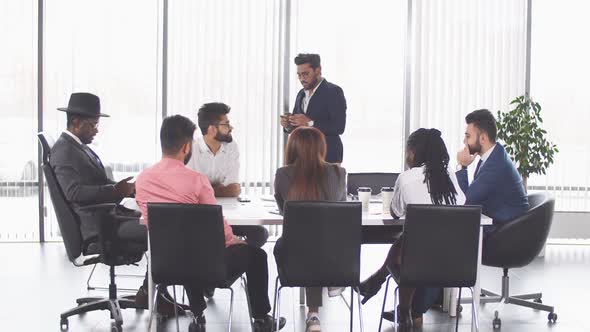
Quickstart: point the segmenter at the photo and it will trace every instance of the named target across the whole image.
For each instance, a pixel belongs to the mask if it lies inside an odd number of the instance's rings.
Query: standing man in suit
[[[281,125],[288,134],[296,127],[316,127],[325,135],[327,146],[326,161],[332,163],[342,163],[343,157],[343,146],[340,136],[344,133],[346,121],[346,101],[342,89],[338,86],[329,82],[321,76],[321,62],[319,54],[300,54],[295,57],[294,61],[297,66],[297,75],[303,87],[297,95],[292,115],[281,116]]]
[[[85,205],[105,203],[117,203],[134,193],[135,189],[134,183],[129,183],[130,177],[117,182],[108,178],[102,163],[97,154],[86,145],[91,143],[98,131],[100,117],[109,117],[109,115],[101,113],[99,97],[89,93],[72,93],[67,107],[57,109],[67,113],[67,128],[51,148],[50,163],[54,171],[58,182],[69,204],[78,215],[83,215],[80,210]],[[147,251],[147,234],[146,227],[139,224],[139,213],[135,213],[121,206],[117,205],[114,217],[118,222],[117,235],[124,241],[136,242],[145,246]],[[85,245],[95,241],[98,236],[98,229],[94,223],[81,218],[80,223],[81,234]],[[174,315],[175,305],[163,296],[170,296],[165,294],[158,298],[158,313],[169,316]],[[147,290],[147,274],[143,285],[138,291],[135,299],[137,304],[147,308],[148,297]]]
[[[459,185],[466,196],[465,205],[481,205],[483,214],[493,219],[493,225],[484,227],[484,235],[492,231],[496,225],[501,225],[527,212],[529,208],[528,199],[524,190],[522,179],[513,163],[502,145],[496,142],[497,128],[495,119],[491,112],[485,109],[473,111],[465,117],[467,125],[464,140],[465,148],[457,154],[458,168],[460,168],[456,173]],[[467,167],[475,160],[476,156],[481,157],[477,165],[472,183],[468,183]]]

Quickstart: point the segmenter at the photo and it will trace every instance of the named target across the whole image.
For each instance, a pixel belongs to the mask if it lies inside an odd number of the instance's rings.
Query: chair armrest
[[[100,203],[102,204],[97,204],[87,205],[79,208],[79,210],[88,213],[95,213],[99,212],[100,213],[109,212],[116,208],[117,204],[115,203]]]

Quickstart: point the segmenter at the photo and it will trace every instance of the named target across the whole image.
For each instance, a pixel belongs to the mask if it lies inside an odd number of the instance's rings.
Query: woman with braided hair
[[[449,155],[439,130],[419,128],[409,136],[406,149],[406,163],[409,169],[400,174],[395,184],[393,197],[390,210],[394,218],[405,216],[407,204],[441,204],[462,205],[465,201],[464,193],[460,190],[454,171],[448,169]],[[434,302],[440,292],[440,289],[425,288],[419,289],[400,287],[400,303],[396,309],[398,313],[398,323],[403,327],[422,324],[422,316]],[[377,293],[389,274],[387,267],[388,263],[399,264],[402,241],[398,240],[391,247],[385,262],[379,270],[366,280],[361,283],[360,294],[364,296],[362,303],[366,302]],[[393,311],[383,312],[383,318],[393,321]]]

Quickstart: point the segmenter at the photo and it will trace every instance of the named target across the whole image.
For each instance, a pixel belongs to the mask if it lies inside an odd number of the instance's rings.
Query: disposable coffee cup
[[[359,200],[361,201],[362,205],[362,211],[364,212],[368,212],[369,210],[369,205],[371,194],[371,188],[369,187],[359,187],[357,191]]]
[[[383,206],[383,214],[389,214],[390,212],[390,207],[393,196],[394,187],[382,187],[381,190],[382,202]]]

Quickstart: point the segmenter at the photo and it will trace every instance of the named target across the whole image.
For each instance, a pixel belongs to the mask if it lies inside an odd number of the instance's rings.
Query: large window
[[[36,139],[37,121],[37,1],[25,0],[21,1],[0,1],[0,38],[4,47],[0,53],[0,210],[3,216],[0,220],[0,241],[38,241],[38,224],[37,175],[37,143]]]
[[[205,102],[224,102],[232,108],[228,116],[234,128],[233,136],[240,149],[240,179],[246,186],[246,193],[257,188],[268,194],[276,171],[281,163],[279,157],[282,147],[279,143],[280,131],[279,118],[282,102],[279,97],[282,83],[279,76],[280,40],[279,16],[281,8],[281,1],[271,0],[250,0],[238,1],[222,0],[182,1],[170,1],[168,56],[168,114],[182,114],[197,122],[197,109]],[[194,136],[202,135],[198,129]]]
[[[79,1],[47,0],[46,5],[45,25],[44,78],[44,130],[57,139],[66,126],[66,114],[55,109],[67,105],[71,92],[90,92],[99,96],[101,101],[101,111],[112,117],[101,118],[99,132],[91,146],[95,150],[114,179],[119,180],[128,175],[135,175],[146,166],[153,163],[159,150],[156,146],[159,131],[160,111],[158,100],[158,72],[159,49],[158,44],[158,4],[156,0],[110,1]],[[56,236],[57,226],[51,221],[46,228],[49,238]],[[46,206],[51,210],[52,206],[47,194]],[[54,214],[49,212],[46,221],[53,220]]]
[[[387,172],[398,172],[402,170],[403,128],[403,113],[404,51],[406,32],[406,0],[373,0],[361,2],[353,1],[349,2],[334,0],[325,1],[305,0],[294,0],[292,16],[292,46],[289,60],[291,81],[291,109],[298,91],[301,87],[296,75],[296,67],[292,60],[299,53],[319,53],[322,60],[322,75],[329,81],[338,85],[343,89],[347,104],[347,120],[345,132],[343,136],[344,154],[343,166],[350,172],[382,171]]]
[[[590,211],[590,150],[587,134],[590,121],[590,101],[587,97],[588,91],[588,77],[590,77],[590,45],[584,41],[584,34],[590,30],[590,22],[587,18],[587,14],[590,9],[590,2],[583,0],[541,0],[533,2],[532,9],[531,68],[531,97],[542,105],[543,128],[547,130],[550,140],[557,144],[559,151],[556,155],[555,162],[549,169],[546,175],[531,176],[529,184],[539,189],[547,189],[556,196],[556,210],[569,211]]]
[[[463,147],[463,139],[465,127],[465,115],[474,110],[485,108],[495,113],[499,110],[508,111],[510,101],[525,92],[526,0],[502,0],[498,1],[478,0],[438,1],[434,0],[419,0],[414,2],[412,35],[411,112],[410,131],[421,127],[436,128],[441,131],[451,158],[451,165],[454,165],[456,152]],[[471,165],[475,168],[476,162]]]

